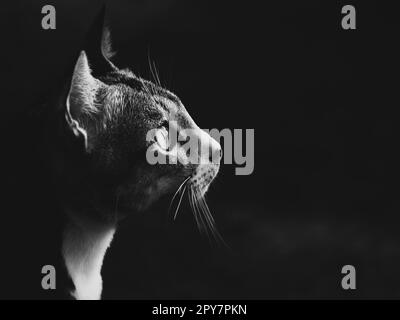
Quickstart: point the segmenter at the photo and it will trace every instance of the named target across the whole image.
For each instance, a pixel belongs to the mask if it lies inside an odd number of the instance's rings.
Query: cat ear
[[[86,121],[98,112],[95,102],[95,97],[97,92],[100,87],[106,85],[96,78],[117,69],[109,59],[112,55],[109,31],[104,27],[105,9],[104,4],[100,11],[97,15],[89,31],[85,42],[84,49],[80,54],[75,66],[73,73],[66,91],[68,94],[66,98],[65,120],[68,128],[79,141],[79,145],[84,145],[86,151],[91,148],[91,141],[90,133],[94,130],[90,130],[90,121]]]
[[[86,53],[82,51],[79,56],[75,66],[71,80],[70,89],[67,100],[67,108],[73,118],[77,119],[83,114],[96,113],[97,109],[95,105],[95,96],[99,88],[102,84],[102,82],[92,76],[92,72],[88,60]]]
[[[110,34],[109,30],[105,27],[104,23],[105,19],[105,5],[103,5],[101,9],[97,15],[87,35],[84,47],[84,51],[85,51],[91,64],[93,72],[93,76],[97,77],[106,73],[117,69],[109,59],[112,57],[113,53],[111,47],[111,41]]]
[[[86,149],[88,146],[87,130],[80,125],[79,120],[83,118],[87,115],[94,114],[97,112],[97,108],[95,104],[95,97],[98,90],[102,84],[99,80],[93,77],[91,71],[86,53],[82,51],[79,56],[74,69],[70,84],[70,88],[66,103],[65,117],[68,124],[74,135],[82,140]]]

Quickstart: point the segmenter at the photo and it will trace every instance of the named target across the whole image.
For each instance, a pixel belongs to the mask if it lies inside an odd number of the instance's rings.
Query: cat
[[[186,190],[197,222],[200,228],[217,239],[221,239],[214,227],[214,222],[203,197],[219,170],[222,153],[219,143],[198,127],[176,95],[161,86],[157,80],[153,82],[139,77],[129,70],[122,70],[113,65],[109,32],[104,27],[104,7],[94,22],[87,41],[76,60],[72,73],[48,113],[44,137],[49,162],[60,203],[68,219],[62,241],[62,254],[66,268],[75,288],[70,292],[74,299],[100,299],[102,291],[101,270],[105,254],[112,241],[118,222],[124,217],[148,210],[164,195],[174,195],[172,200],[179,199],[176,214]],[[197,153],[189,155],[182,143],[168,141],[172,129],[178,135],[187,130],[201,145]],[[164,156],[170,160],[165,164],[150,164],[145,156],[150,148],[156,154]],[[203,148],[211,151],[202,153]],[[149,132],[154,133],[149,140]]]

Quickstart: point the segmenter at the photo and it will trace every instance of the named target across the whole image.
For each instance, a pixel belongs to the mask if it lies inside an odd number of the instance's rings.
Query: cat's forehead
[[[109,73],[105,76],[100,78],[100,80],[109,85],[113,85],[118,84],[125,85],[131,88],[136,91],[142,92],[146,92],[153,95],[159,95],[164,97],[172,101],[177,104],[181,104],[179,98],[174,94],[168,90],[159,86],[152,82],[137,76],[129,70],[125,69],[123,70],[117,70]]]
[[[129,70],[125,69],[126,70],[117,70],[109,73],[105,76],[100,78],[101,81],[108,85],[114,85],[125,86],[131,89],[136,93],[143,93],[153,97],[158,98],[162,101],[168,100],[177,106],[181,105],[181,102],[177,96],[168,90],[159,86],[152,82],[139,77],[134,74]]]
[[[156,111],[168,115],[169,120],[177,121],[182,127],[188,127],[192,124],[192,120],[186,110],[179,98],[172,92],[152,82],[139,77],[135,75],[129,70],[117,70],[100,79],[109,86],[109,88],[107,96],[112,100],[117,101],[127,101],[133,107],[137,107],[143,103],[136,103],[139,96],[144,97]],[[150,107],[148,103],[146,107]]]

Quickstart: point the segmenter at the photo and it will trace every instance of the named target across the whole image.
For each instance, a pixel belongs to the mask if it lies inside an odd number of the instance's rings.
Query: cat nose
[[[219,164],[222,157],[222,149],[220,145],[215,139],[211,138],[210,139],[210,147],[211,151],[210,156],[210,162],[217,163]]]
[[[201,151],[200,149],[201,157],[201,158],[207,160],[212,163],[219,164],[222,157],[222,149],[219,143],[206,132],[202,130],[201,129],[198,133],[198,138],[200,141]]]

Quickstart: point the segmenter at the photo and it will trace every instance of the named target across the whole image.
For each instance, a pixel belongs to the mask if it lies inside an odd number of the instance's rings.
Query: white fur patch
[[[63,241],[63,255],[69,275],[70,275],[75,286],[75,291],[71,293],[77,300],[97,300],[101,298],[102,286],[101,269],[105,253],[111,242],[115,231],[115,226],[102,226],[74,221],[67,227]]]

